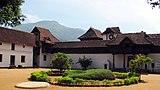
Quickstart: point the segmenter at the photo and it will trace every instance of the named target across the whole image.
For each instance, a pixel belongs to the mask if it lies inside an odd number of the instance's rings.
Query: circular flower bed
[[[73,70],[66,72],[62,78],[59,78],[54,81],[58,82],[55,84],[66,86],[97,86],[95,87],[100,86],[120,86],[124,85],[137,84],[139,81],[139,77],[133,74],[128,72],[128,73],[111,72],[110,70],[100,69],[93,69],[89,70],[85,70],[87,71],[79,70]]]

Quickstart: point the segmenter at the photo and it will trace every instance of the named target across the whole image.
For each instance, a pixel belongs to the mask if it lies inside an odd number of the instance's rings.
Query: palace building
[[[119,28],[120,27],[112,27],[106,28],[106,30],[102,33],[101,31],[91,27],[88,31],[78,38],[80,40],[78,41],[60,42],[57,38],[53,36],[49,30],[44,28],[39,27],[35,27],[32,31],[31,33],[0,27],[0,67],[8,67],[13,66],[18,67],[18,65],[22,65],[24,67],[51,67],[51,62],[53,58],[53,54],[58,52],[62,52],[70,55],[73,62],[73,64],[72,68],[77,69],[81,69],[80,65],[76,63],[81,56],[81,58],[84,56],[93,60],[92,65],[88,68],[103,68],[113,70],[127,70],[129,66],[129,61],[134,58],[136,54],[141,54],[149,56],[153,59],[152,65],[144,65],[143,69],[148,70],[153,70],[157,72],[160,72],[160,34],[148,34],[142,31],[141,32],[133,33],[122,33]]]
[[[102,33],[98,30],[91,27],[86,33],[79,37],[80,41],[66,42],[58,42],[54,44],[53,51],[54,53],[58,52],[62,52],[66,53],[70,55],[74,63],[72,68],[76,68],[81,69],[80,65],[76,64],[80,56],[81,57],[86,56],[87,58],[91,58],[93,62],[90,68],[105,68],[113,70],[118,69],[124,70],[128,69],[129,65],[129,61],[134,58],[136,54],[141,54],[149,56],[152,58],[153,58],[153,62],[152,66],[150,65],[146,65],[142,68],[148,70],[152,70],[152,68],[159,72],[160,70],[160,34],[146,34],[146,33],[142,31],[137,33],[121,33],[119,27],[112,27],[106,28],[106,30]]]

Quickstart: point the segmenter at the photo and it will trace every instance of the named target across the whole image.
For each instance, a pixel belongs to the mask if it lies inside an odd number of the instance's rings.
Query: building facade
[[[147,34],[144,32],[143,31],[138,33],[121,33],[119,27],[108,27],[102,34],[99,30],[92,28],[90,28],[86,33],[79,37],[80,41],[66,42],[58,42],[54,44],[53,50],[54,54],[56,52],[62,52],[66,53],[70,55],[73,61],[73,68],[76,68],[81,69],[81,67],[76,63],[80,57],[86,56],[87,58],[91,58],[93,62],[90,68],[106,68],[106,64],[107,65],[107,69],[116,70],[127,70],[129,67],[129,61],[134,58],[136,54],[141,54],[149,56],[154,59],[153,60],[152,65],[144,65],[143,69],[152,71],[153,70],[157,72],[160,72],[160,34]]]
[[[51,67],[51,62],[53,58],[53,54],[52,49],[55,42],[59,42],[59,40],[53,36],[49,30],[44,28],[39,27],[35,27],[32,31],[31,34],[32,32],[35,36],[35,40],[36,44],[33,50],[34,50],[33,57],[33,61],[34,67]]]
[[[60,42],[57,38],[53,36],[49,30],[44,28],[39,27],[35,27],[32,31],[31,33],[10,29],[4,28],[0,28],[0,67],[18,67],[16,66],[21,65],[24,67],[51,67],[51,62],[53,59],[53,54],[59,52],[61,52],[66,53],[70,55],[72,60],[73,60],[73,64],[72,68],[79,69],[81,69],[80,65],[76,63],[81,56],[81,58],[84,56],[93,60],[92,65],[88,68],[102,68],[114,70],[127,70],[129,67],[129,61],[133,59],[134,59],[136,54],[142,54],[148,56],[150,56],[153,60],[152,64],[150,65],[145,65],[144,64],[143,69],[151,71],[153,70],[157,72],[160,72],[160,34],[146,34],[145,32],[131,33],[121,33],[119,27],[112,27],[106,28],[106,29],[102,34],[100,30],[99,30],[92,28],[89,29],[86,33],[79,37],[80,41]]]
[[[34,42],[35,37],[34,34],[29,33],[21,31],[11,29],[3,28],[1,26],[0,31],[0,67],[18,67],[18,65],[20,65],[24,67],[33,67],[33,47],[35,44],[35,40]]]

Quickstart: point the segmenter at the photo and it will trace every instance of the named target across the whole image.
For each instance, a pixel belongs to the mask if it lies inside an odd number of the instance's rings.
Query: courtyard
[[[144,82],[146,83],[141,83],[133,85],[126,86],[114,87],[66,87],[54,85],[50,85],[48,88],[36,89],[33,90],[159,90],[160,86],[159,84],[160,80],[160,75],[158,74],[149,74],[147,75],[142,75],[142,80],[146,81]],[[1,84],[0,90],[23,90],[19,88],[15,88],[15,85],[18,83],[24,82],[28,81],[29,76],[30,78],[30,73],[36,71],[43,71],[41,70],[46,71],[50,69],[42,69],[44,68],[36,69],[31,69],[33,68],[29,69],[30,68],[26,69],[0,69],[0,86]],[[57,77],[55,76],[53,77],[51,78],[53,79]],[[27,89],[22,89],[25,90]]]

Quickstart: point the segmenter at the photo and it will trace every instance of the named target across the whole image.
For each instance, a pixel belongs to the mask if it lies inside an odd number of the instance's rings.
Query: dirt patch
[[[141,83],[133,85],[126,86],[114,87],[67,87],[52,85],[51,84],[48,88],[36,89],[34,90],[54,90],[52,89],[61,90],[159,90],[160,86],[159,84],[160,80],[160,74],[150,74],[146,75],[142,75],[142,79],[147,83]],[[22,90],[20,89],[15,87],[16,84],[19,83],[23,82],[27,82],[29,77],[30,77],[30,73],[36,71],[40,71],[44,70],[46,71],[50,69],[45,69],[39,68],[41,69],[0,69],[0,90]],[[56,78],[58,77],[53,76],[52,79]]]

